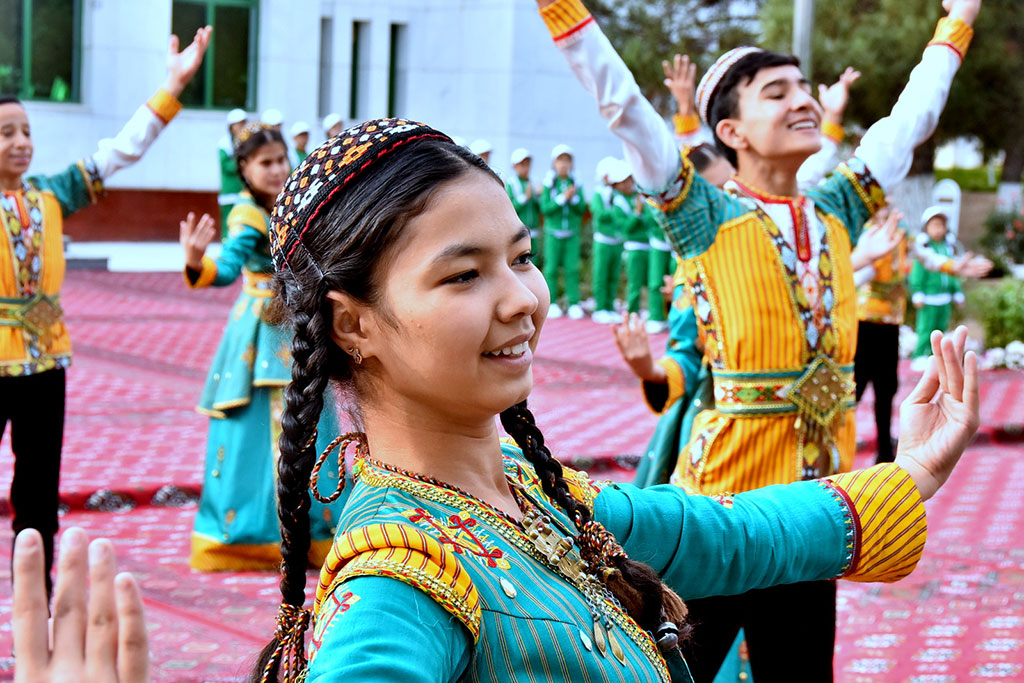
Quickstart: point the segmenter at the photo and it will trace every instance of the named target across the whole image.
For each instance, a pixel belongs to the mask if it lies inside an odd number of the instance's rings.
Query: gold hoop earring
[[[363,359],[359,350],[358,347],[353,347],[349,349],[349,353],[352,357],[354,362],[358,365],[361,364]]]

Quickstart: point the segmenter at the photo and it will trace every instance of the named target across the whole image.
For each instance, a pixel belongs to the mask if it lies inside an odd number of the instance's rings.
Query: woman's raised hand
[[[175,35],[171,35],[169,41],[167,62],[168,68],[167,76],[163,88],[173,96],[178,97],[197,72],[209,44],[212,31],[212,26],[206,26],[197,30],[192,43],[179,53],[179,38]]]
[[[910,474],[923,500],[930,498],[948,478],[979,426],[979,380],[977,358],[973,352],[963,353],[968,330],[963,325],[950,334],[933,331],[931,338],[933,354],[926,372],[900,408],[899,450],[894,461]]]
[[[52,641],[48,629],[49,612],[45,584],[42,540],[36,529],[23,530],[16,538],[13,559],[13,604],[12,615],[15,661],[14,683],[69,683],[83,681],[94,683],[149,683],[148,639],[140,591],[132,576],[126,573],[116,575],[113,545],[105,538],[89,542],[84,530],[71,527],[61,538],[52,622]],[[91,589],[87,598],[87,583]]]
[[[204,213],[198,221],[194,212],[189,212],[185,220],[179,221],[180,231],[179,240],[185,252],[185,264],[189,269],[200,272],[202,271],[202,260],[207,248],[216,236],[216,225],[214,219],[208,214]]]

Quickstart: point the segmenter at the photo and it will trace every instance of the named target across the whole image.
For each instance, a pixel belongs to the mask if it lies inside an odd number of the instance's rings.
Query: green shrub
[[[968,290],[967,295],[968,309],[973,317],[977,318],[984,329],[986,348],[1003,347],[1015,340],[1024,340],[1024,280],[1008,277],[1000,281],[979,283]]]
[[[935,182],[947,178],[955,180],[964,192],[997,192],[1002,170],[1001,167],[997,167],[994,174],[995,178],[995,184],[989,182],[988,166],[983,166],[972,169],[954,168],[950,169],[935,169],[934,174]]]
[[[985,254],[996,266],[995,274],[1009,274],[1008,263],[1024,263],[1024,215],[1016,211],[1004,211],[996,210],[989,214],[984,223],[985,231],[979,242]]]

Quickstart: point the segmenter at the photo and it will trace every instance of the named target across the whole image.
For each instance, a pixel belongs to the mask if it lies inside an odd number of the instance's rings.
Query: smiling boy
[[[714,377],[716,407],[697,416],[690,443],[673,476],[674,483],[696,493],[715,494],[819,477],[849,469],[855,452],[852,367],[858,322],[849,246],[869,217],[885,203],[885,194],[909,172],[914,148],[931,135],[971,38],[980,0],[945,0],[947,11],[891,114],[869,128],[854,155],[825,181],[801,195],[797,172],[803,162],[821,148],[822,111],[794,57],[747,46],[728,52],[711,67],[697,89],[698,112],[714,133],[716,144],[738,171],[721,191],[697,175],[661,118],[641,94],[631,74],[579,0],[537,0],[557,46],[622,142],[639,186],[663,211],[667,239],[683,259],[687,288],[697,314],[699,330]],[[687,656],[697,680],[710,680],[739,625],[746,626],[755,680],[786,679],[792,672],[794,643],[799,643],[800,674],[807,680],[831,680],[835,624],[834,584],[800,584],[732,598],[692,602],[691,613],[705,626],[693,639],[701,648]],[[713,627],[707,621],[722,615],[732,620]]]

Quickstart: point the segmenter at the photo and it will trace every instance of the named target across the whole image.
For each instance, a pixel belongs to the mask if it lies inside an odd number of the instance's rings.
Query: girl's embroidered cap
[[[361,172],[387,154],[410,142],[421,139],[436,139],[452,142],[448,136],[426,125],[406,119],[389,118],[368,121],[348,129],[321,144],[295,169],[275,203],[269,235],[272,256],[276,271],[287,267],[291,256],[302,242],[303,236],[313,220],[333,196]],[[310,254],[315,266],[320,269]]]
[[[748,46],[736,48],[725,53],[709,68],[702,78],[697,88],[696,99],[701,118],[705,124],[710,125],[709,116],[712,103],[719,85],[727,73],[738,61],[751,54],[763,52],[762,48]]]

